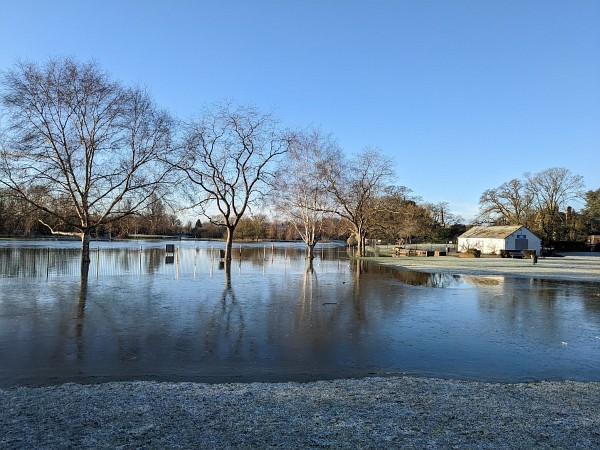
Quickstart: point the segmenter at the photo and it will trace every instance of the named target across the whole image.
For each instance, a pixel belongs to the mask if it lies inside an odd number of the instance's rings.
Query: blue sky
[[[336,136],[341,147],[350,155],[366,147],[376,147],[394,159],[399,183],[429,202],[449,202],[451,210],[469,220],[476,214],[480,193],[513,178],[552,167],[565,167],[584,178],[587,189],[600,189],[600,0],[488,0],[338,1],[288,0],[205,1],[109,0],[98,2],[81,0],[27,1],[0,0],[0,71],[11,67],[18,58],[41,62],[55,56],[71,56],[83,60],[94,59],[117,80],[146,86],[159,104],[184,120],[197,116],[203,106],[224,99],[254,104],[264,110],[274,110],[286,127],[316,126]]]

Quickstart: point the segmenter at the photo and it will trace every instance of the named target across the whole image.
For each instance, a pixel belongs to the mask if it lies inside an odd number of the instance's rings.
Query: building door
[[[523,250],[528,249],[528,239],[521,238],[517,238],[516,240],[515,238],[515,250]]]

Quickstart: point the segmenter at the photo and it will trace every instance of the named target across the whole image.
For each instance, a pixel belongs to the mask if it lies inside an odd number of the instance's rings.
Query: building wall
[[[458,238],[458,252],[463,252],[467,250],[472,248],[480,250],[484,254],[499,254],[501,250],[505,249],[505,243],[504,239],[478,238]]]
[[[536,250],[536,252],[539,256],[541,253],[541,240],[526,228],[522,228],[517,231],[506,238],[506,249],[511,250],[517,248],[516,244],[516,240],[521,236],[525,236],[528,242],[527,249]]]
[[[484,254],[500,254],[500,250],[517,250],[517,239],[527,239],[527,249],[536,250],[537,254],[541,255],[541,240],[531,232],[525,228],[521,228],[509,236],[505,239],[497,238],[479,238],[475,237],[469,238],[458,238],[458,252],[463,252],[471,248],[479,249]]]

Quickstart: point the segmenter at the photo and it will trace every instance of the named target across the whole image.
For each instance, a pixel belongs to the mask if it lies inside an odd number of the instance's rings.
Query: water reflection
[[[489,278],[469,277],[463,277],[456,275],[441,273],[427,273],[401,269],[384,266],[371,265],[370,269],[379,273],[408,285],[415,286],[434,287],[439,288],[458,287],[463,286],[467,283],[485,285],[490,284]],[[367,267],[363,267],[359,270],[365,271]],[[362,263],[366,263],[364,260]]]
[[[77,300],[77,310],[75,326],[75,336],[77,352],[76,353],[78,360],[82,360],[84,356],[83,331],[85,310],[85,306],[87,297],[88,279],[88,273],[83,273],[80,280],[79,292]]]
[[[175,248],[175,252],[167,252],[164,244],[146,243],[139,245],[132,243],[127,246],[120,245],[113,247],[106,243],[95,243],[99,247],[93,247],[90,254],[91,260],[87,273],[94,277],[122,275],[138,275],[171,274],[175,276],[195,273],[208,265],[212,268],[214,262],[221,260],[219,256],[220,245],[204,242],[180,242],[179,245],[171,244]],[[80,262],[81,250],[70,243],[61,242],[51,247],[44,247],[39,245],[18,247],[14,246],[0,247],[0,277],[36,277],[79,276],[82,272]],[[279,261],[304,261],[307,254],[303,245],[291,245],[280,247],[263,244],[257,245],[247,244],[233,250],[233,261],[237,268],[243,265],[258,268]],[[346,254],[345,247],[335,244],[317,246],[317,251],[321,261],[337,261]],[[225,265],[220,265],[218,269],[225,269]],[[61,244],[71,246],[64,249]]]
[[[337,249],[318,251],[313,267],[308,266],[301,249],[258,246],[238,252],[229,270],[219,261],[218,254],[208,247],[191,246],[175,252],[173,265],[165,264],[165,248],[113,248],[95,258],[104,264],[92,264],[88,277],[70,276],[69,262],[64,266],[66,275],[45,276],[47,254],[11,251],[10,261],[25,261],[28,268],[0,278],[0,385],[124,379],[188,380],[199,381],[301,380],[394,373],[403,373],[505,381],[563,378],[593,380],[600,379],[600,300],[597,283],[560,283],[544,280],[462,277],[401,271],[354,260],[334,258]]]

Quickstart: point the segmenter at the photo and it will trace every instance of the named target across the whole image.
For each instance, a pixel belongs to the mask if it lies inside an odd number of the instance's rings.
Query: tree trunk
[[[90,248],[91,234],[90,230],[84,230],[81,236],[82,243],[81,264],[81,271],[82,277],[87,276],[91,260],[90,255]]]
[[[366,248],[367,246],[367,241],[366,234],[365,230],[361,228],[358,233],[359,237],[359,257],[363,257],[367,256]]]
[[[365,248],[364,241],[364,237],[362,232],[360,229],[355,233],[355,237],[357,241],[357,246],[356,257],[360,258],[365,255],[364,254],[364,246]]]
[[[226,244],[225,253],[225,257],[224,259],[227,266],[227,262],[231,263],[232,257],[232,247],[235,228],[236,227],[229,227],[231,226],[227,227]]]
[[[230,290],[231,288],[231,260],[223,262],[223,267],[225,271],[225,284],[226,290]],[[225,292],[224,295],[225,297]]]
[[[306,272],[309,273],[313,273],[314,269],[313,259],[308,259],[307,261],[307,265]]]
[[[314,249],[317,243],[316,240],[315,242],[307,244],[308,250],[307,259],[310,261],[314,260],[315,256]]]

